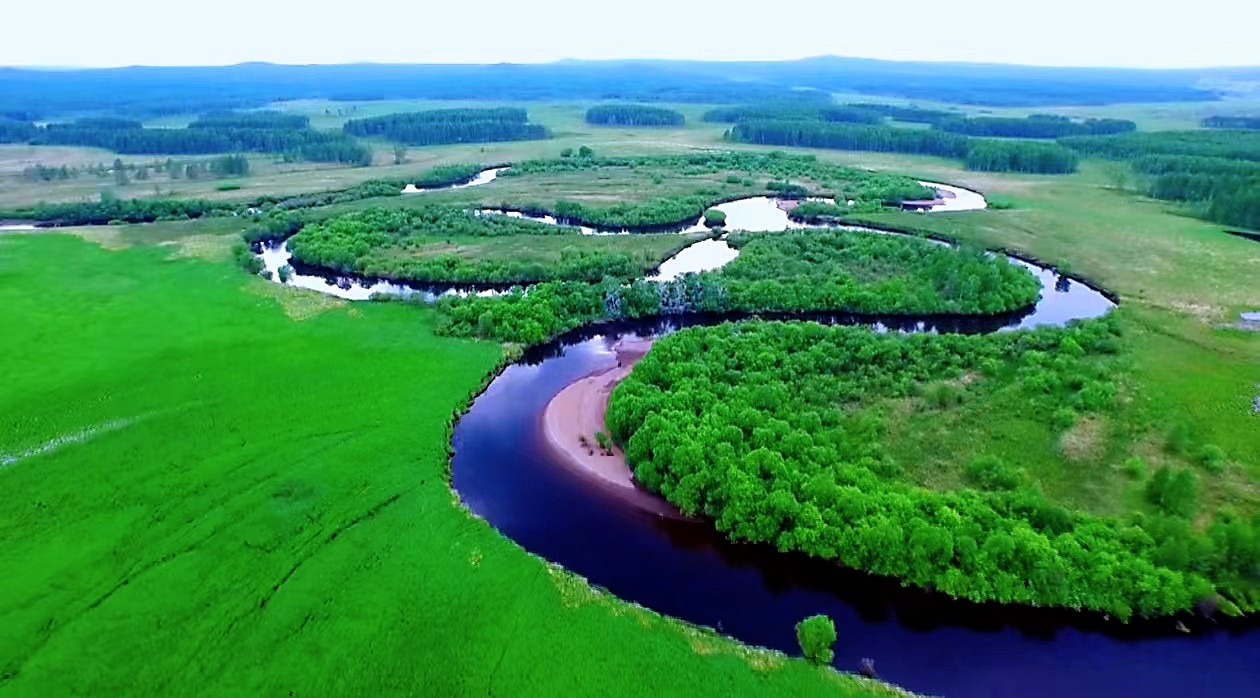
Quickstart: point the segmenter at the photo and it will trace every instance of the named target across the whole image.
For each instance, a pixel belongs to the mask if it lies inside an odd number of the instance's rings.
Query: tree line
[[[305,130],[310,128],[309,116],[292,114],[271,110],[260,110],[258,111],[217,111],[205,113],[189,124],[188,128],[193,129],[204,128],[225,129]]]
[[[1260,130],[1260,117],[1224,116],[1211,116],[1201,120],[1201,125],[1206,128],[1219,129],[1229,129]]]
[[[1076,158],[1071,152],[1054,145],[1023,142],[1000,143],[939,130],[909,129],[881,126],[869,126],[803,121],[750,121],[736,124],[726,135],[730,140],[749,143],[886,152],[910,153],[963,159],[969,167],[991,171],[1014,171],[1056,174],[1076,171]],[[968,157],[976,149],[980,149],[974,160]]]
[[[172,154],[188,155],[243,152],[279,153],[293,159],[363,165],[371,164],[371,151],[361,144],[340,134],[306,129],[260,128],[216,125],[211,122],[184,129],[145,129],[139,122],[112,118],[87,118],[63,124],[36,125],[4,127],[0,121],[0,142],[97,147],[118,153],[139,155]]]
[[[1058,115],[1034,115],[1023,118],[991,117],[956,117],[937,121],[934,128],[970,136],[1015,138],[1051,139],[1077,135],[1111,135],[1135,131],[1137,126],[1133,121],[1116,119],[1088,119],[1077,121]]]
[[[642,126],[683,126],[686,120],[681,113],[671,109],[642,105],[621,104],[596,105],[588,109],[585,115],[585,120],[588,124],[597,125]]]
[[[878,404],[887,399],[902,400],[966,375],[1029,395],[1029,410],[1040,414],[1066,402],[1086,411],[1106,410],[1114,395],[1107,355],[1117,351],[1117,324],[1104,318],[1067,327],[985,335],[881,334],[864,329],[803,323],[748,322],[684,330],[661,339],[614,392],[607,413],[608,428],[625,450],[638,482],[661,494],[687,514],[704,516],[732,540],[765,543],[975,601],[1092,609],[1120,617],[1168,615],[1208,603],[1250,611],[1258,605],[1256,570],[1260,563],[1260,520],[1220,514],[1199,531],[1193,522],[1198,477],[1189,470],[1168,468],[1146,485],[1151,514],[1119,519],[1070,510],[1045,497],[1017,464],[982,456],[965,465],[962,489],[939,491],[914,485],[882,447]]]
[[[1260,227],[1260,133],[1240,130],[1157,132],[1128,134],[1108,138],[1080,137],[1064,138],[1060,142],[1080,152],[1127,162],[1132,170],[1145,178],[1145,192],[1154,198],[1178,202],[1186,206],[1190,213],[1218,223],[1255,228]]]
[[[343,127],[344,133],[351,136],[378,137],[403,144],[420,146],[472,142],[490,142],[547,139],[551,137],[550,131],[543,126],[529,123],[526,109],[501,107],[482,109],[472,108],[435,110],[393,114],[347,121]]]
[[[816,120],[839,123],[879,124],[884,121],[884,116],[875,110],[869,110],[860,105],[834,106],[787,103],[722,107],[709,110],[702,115],[702,121],[713,123],[733,123],[755,120]]]

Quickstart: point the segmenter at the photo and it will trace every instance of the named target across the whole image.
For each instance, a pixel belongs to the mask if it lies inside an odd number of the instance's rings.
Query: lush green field
[[[298,695],[559,695],[591,692],[632,695],[845,695],[878,690],[798,660],[746,648],[616,601],[528,555],[457,505],[446,478],[449,419],[501,359],[495,345],[433,337],[430,312],[393,304],[354,305],[277,287],[242,274],[229,263],[181,258],[160,245],[108,250],[70,236],[41,235],[0,236],[0,302],[6,310],[6,330],[0,338],[6,369],[0,400],[1,563],[6,573],[0,581],[0,693],[7,695],[293,694]]]

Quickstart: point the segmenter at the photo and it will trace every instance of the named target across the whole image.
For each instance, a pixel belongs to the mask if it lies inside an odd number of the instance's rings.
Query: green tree
[[[796,631],[798,642],[805,657],[814,662],[821,664],[828,664],[832,661],[834,654],[832,648],[837,639],[837,635],[834,623],[828,616],[819,614],[806,618],[797,624]]]

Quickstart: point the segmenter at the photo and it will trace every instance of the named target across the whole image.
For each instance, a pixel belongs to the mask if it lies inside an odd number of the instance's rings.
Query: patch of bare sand
[[[670,518],[686,518],[669,503],[638,486],[622,451],[615,446],[606,451],[597,444],[596,434],[605,431],[605,417],[609,398],[616,385],[630,373],[635,363],[646,354],[651,345],[651,340],[622,340],[615,348],[615,365],[595,372],[565,387],[549,402],[542,415],[541,428],[543,439],[549,450],[565,465],[594,483],[602,486],[643,510]]]

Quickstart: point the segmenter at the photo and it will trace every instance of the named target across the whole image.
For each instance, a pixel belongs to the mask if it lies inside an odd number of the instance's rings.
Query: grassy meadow
[[[591,692],[631,695],[853,695],[887,691],[781,655],[755,650],[623,604],[525,553],[459,506],[446,481],[450,418],[502,360],[497,345],[434,337],[431,311],[395,304],[350,304],[250,278],[213,250],[190,255],[183,244],[126,244],[111,250],[66,234],[0,236],[0,302],[6,310],[4,387],[0,392],[0,533],[5,541],[0,561],[0,694],[18,696],[89,694],[129,695],[570,695]]]

